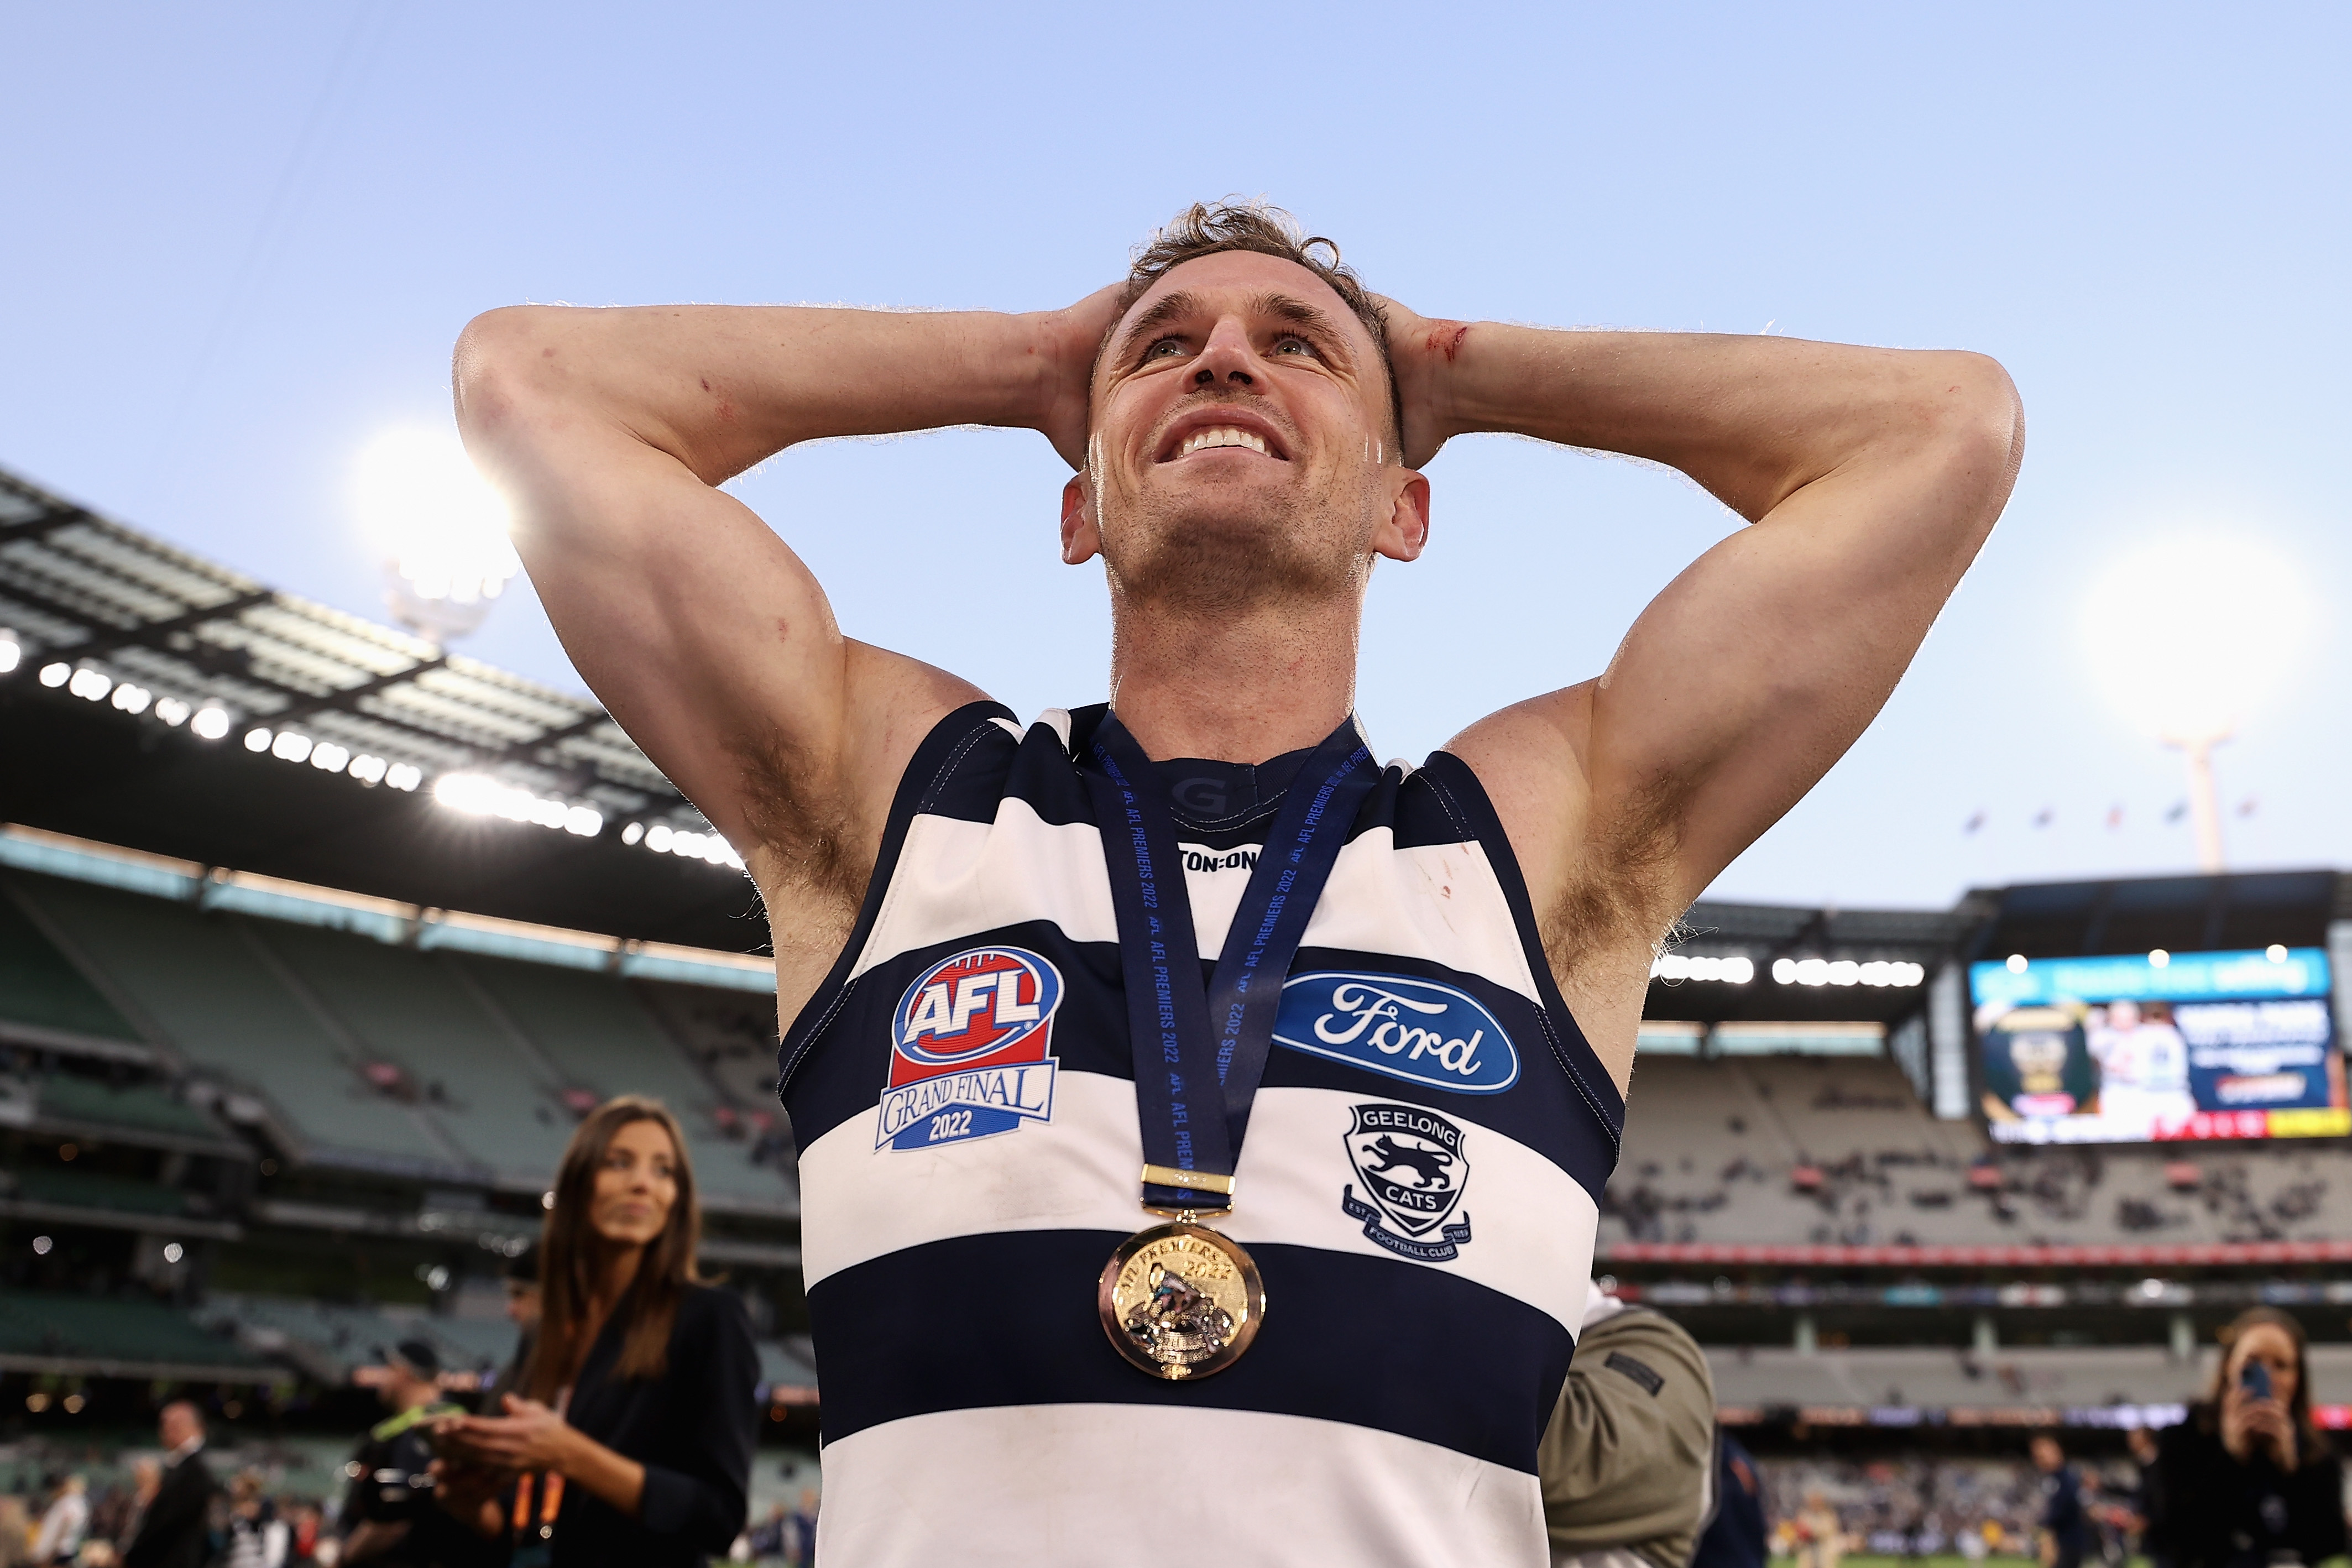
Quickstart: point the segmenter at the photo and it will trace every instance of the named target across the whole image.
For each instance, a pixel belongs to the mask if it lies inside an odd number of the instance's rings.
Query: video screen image
[[[2352,1135],[2343,1049],[2335,1025],[2328,958],[2324,949],[2275,947],[2269,950],[1981,962],[1971,965],[1969,979],[1981,1076],[1980,1104],[1992,1137],[2010,1142],[2140,1142],[2186,1140]]]

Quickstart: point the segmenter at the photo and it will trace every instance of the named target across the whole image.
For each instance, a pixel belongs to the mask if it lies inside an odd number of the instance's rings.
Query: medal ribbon
[[[1255,1095],[1265,1068],[1284,982],[1308,921],[1364,798],[1380,775],[1352,716],[1315,750],[1286,792],[1213,970],[1205,985],[1172,815],[1150,760],[1114,714],[1106,711],[1090,738],[1086,776],[1106,855],[1119,937],[1145,1162],[1151,1173],[1199,1173],[1199,1188],[1146,1177],[1142,1190],[1145,1207],[1203,1211],[1231,1208],[1234,1174]]]

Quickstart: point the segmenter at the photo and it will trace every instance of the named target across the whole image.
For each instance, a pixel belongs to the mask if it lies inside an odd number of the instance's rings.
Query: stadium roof
[[[399,901],[738,952],[764,945],[766,931],[739,858],[600,707],[387,626],[278,591],[0,471],[0,819],[191,860],[395,899]]]

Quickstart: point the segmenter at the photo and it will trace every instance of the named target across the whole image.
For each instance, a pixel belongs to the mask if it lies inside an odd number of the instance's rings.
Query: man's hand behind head
[[[1074,304],[1042,318],[1039,352],[1046,361],[1046,378],[1038,426],[1073,469],[1084,469],[1087,460],[1092,373],[1102,343],[1120,316],[1130,285],[1123,280],[1097,289]]]

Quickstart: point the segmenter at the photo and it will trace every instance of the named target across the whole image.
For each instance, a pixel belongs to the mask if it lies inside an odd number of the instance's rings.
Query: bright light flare
[[[480,774],[444,773],[434,784],[433,796],[439,804],[466,814],[491,816],[562,830],[576,836],[593,837],[602,832],[603,816],[592,807],[570,805],[559,799],[537,796]]]
[[[2255,541],[2210,533],[2163,541],[2130,552],[2110,565],[2095,581],[2085,604],[2084,632],[2093,671],[2102,689],[2132,723],[2157,738],[2179,742],[2210,741],[2221,737],[2278,691],[2305,645],[2315,609],[2304,574],[2284,555]]]
[[[502,497],[479,475],[452,431],[410,428],[386,432],[362,450],[356,468],[356,501],[362,526],[397,579],[393,607],[405,621],[446,637],[469,630],[521,566],[508,534],[511,513]]]

